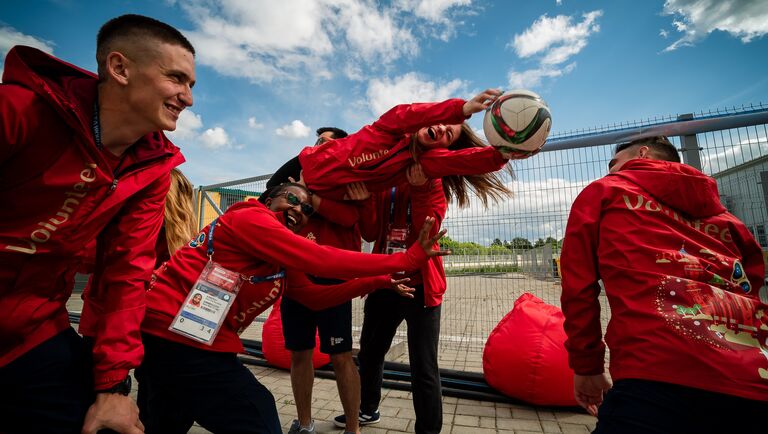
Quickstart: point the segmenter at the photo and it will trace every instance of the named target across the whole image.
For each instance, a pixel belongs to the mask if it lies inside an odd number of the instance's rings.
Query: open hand
[[[469,100],[466,101],[463,107],[463,114],[467,117],[474,113],[482,111],[488,108],[502,93],[500,90],[494,89],[487,89]]]
[[[425,220],[418,237],[418,241],[422,248],[426,253],[428,257],[445,256],[451,254],[451,250],[435,250],[433,246],[447,233],[447,229],[442,229],[433,237],[429,237],[431,230],[435,223],[435,217],[427,217]]]
[[[398,279],[390,278],[390,288],[401,296],[408,298],[414,298],[413,292],[415,292],[415,288],[410,287],[403,284],[411,280],[408,278]]]
[[[346,200],[365,200],[371,197],[371,194],[368,190],[364,182],[355,182],[353,183],[347,184],[346,188],[347,192],[344,198]]]
[[[604,393],[608,391],[613,386],[606,373],[602,374],[585,376],[579,375],[574,375],[574,393],[575,399],[579,405],[586,409],[589,414],[596,417],[598,408],[602,402]]]
[[[409,166],[406,172],[406,177],[410,185],[415,186],[421,186],[425,184],[428,180],[423,170],[422,166],[418,163],[415,163]]]

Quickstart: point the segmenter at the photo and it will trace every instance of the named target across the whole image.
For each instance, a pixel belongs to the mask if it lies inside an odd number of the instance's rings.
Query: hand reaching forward
[[[482,111],[488,108],[492,102],[496,100],[502,93],[500,90],[494,89],[488,89],[468,100],[467,100],[463,106],[463,114],[467,117],[474,113]]]
[[[606,373],[602,374],[584,376],[578,375],[574,375],[574,393],[575,399],[579,405],[586,409],[589,414],[596,417],[598,408],[602,402],[604,393],[608,391],[613,386]]]
[[[413,292],[415,292],[415,288],[410,287],[403,284],[411,280],[408,278],[398,279],[390,278],[390,289],[394,291],[399,295],[406,298],[414,298]]]
[[[436,250],[432,247],[447,233],[447,229],[442,229],[433,237],[429,236],[431,230],[435,223],[435,217],[427,217],[425,220],[418,237],[418,241],[423,250],[425,251],[428,257],[445,256],[451,254],[450,250]]]

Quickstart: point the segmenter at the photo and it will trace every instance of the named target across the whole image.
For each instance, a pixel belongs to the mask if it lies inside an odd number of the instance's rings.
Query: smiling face
[[[127,59],[130,66],[125,97],[128,107],[150,131],[164,130],[171,131],[175,130],[180,113],[186,108],[193,104],[192,91],[195,81],[194,59],[193,54],[181,46],[158,42],[149,50],[143,51],[140,59]]]
[[[440,124],[420,129],[417,133],[417,139],[420,145],[426,148],[446,148],[452,144],[461,135],[461,125],[446,125]]]
[[[265,201],[265,205],[271,210],[275,212],[283,212],[286,227],[290,230],[295,233],[299,232],[307,223],[310,217],[302,211],[302,207],[306,209],[309,202],[309,197],[304,189],[297,187],[289,186],[276,196]]]

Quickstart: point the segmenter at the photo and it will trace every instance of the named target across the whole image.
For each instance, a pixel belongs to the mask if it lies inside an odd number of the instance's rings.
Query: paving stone
[[[494,407],[490,407],[478,405],[469,405],[458,403],[456,410],[456,414],[459,415],[489,416],[495,417],[496,411]]]
[[[522,419],[539,420],[538,413],[537,411],[530,409],[523,409],[513,408],[512,411],[512,418],[517,419]]]
[[[561,432],[564,434],[589,434],[591,431],[585,425],[581,424],[560,423]]]
[[[478,426],[479,422],[479,416],[460,415],[456,414],[458,415],[454,415],[453,422],[454,425],[471,426]]]
[[[496,428],[496,418],[494,417],[480,417],[480,422],[479,426],[485,428]]]
[[[383,399],[380,406],[384,406],[402,408],[411,408],[414,406],[410,400],[399,398],[392,398],[386,397],[388,398]]]
[[[451,434],[496,434],[496,430],[494,429],[473,427],[469,427],[454,425],[451,431]]]
[[[554,421],[546,420],[540,422],[545,433],[560,433],[562,432],[558,423]]]
[[[502,429],[523,430],[538,432],[540,433],[543,432],[540,422],[537,420],[515,419],[497,419],[497,427]]]
[[[596,418],[592,416],[587,414],[583,414],[568,412],[564,413],[558,413],[556,417],[558,422],[566,423],[579,424],[592,424],[596,423]]]

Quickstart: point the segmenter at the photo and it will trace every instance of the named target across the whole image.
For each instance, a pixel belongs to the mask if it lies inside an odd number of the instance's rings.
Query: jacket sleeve
[[[572,206],[567,225],[561,257],[562,285],[561,305],[565,318],[564,328],[567,335],[565,346],[569,355],[569,365],[577,375],[595,375],[604,372],[604,362],[605,346],[603,342],[600,320],[600,305],[598,299],[600,293],[597,252],[601,211],[601,185],[593,183],[579,194]]]
[[[359,222],[359,227],[361,236],[365,241],[374,242],[378,240],[381,228],[379,222],[380,215],[379,211],[380,203],[380,199],[384,193],[373,193],[369,199],[363,201],[359,206],[359,213],[360,217]]]
[[[435,223],[429,236],[434,236],[440,229],[443,220],[447,211],[447,204],[442,185],[442,181],[439,179],[429,179],[423,186],[410,186],[411,201],[413,214],[412,218],[413,230],[416,232],[420,231],[427,217],[435,217]]]
[[[350,203],[344,203],[330,199],[322,198],[316,212],[328,220],[340,226],[348,228],[354,227],[360,218],[357,206]]]
[[[372,124],[373,128],[395,135],[402,135],[415,132],[422,128],[441,123],[452,124],[462,124],[466,118],[463,113],[464,99],[450,99],[442,102],[432,103],[418,103],[397,105],[382,115],[377,121]]]
[[[145,188],[142,194],[135,194],[123,207],[121,211],[100,235],[96,269],[94,275],[94,286],[91,296],[98,299],[103,308],[96,330],[93,351],[95,390],[105,389],[124,379],[130,370],[137,367],[143,358],[143,347],[141,343],[140,327],[145,311],[145,292],[155,261],[155,244],[159,230],[163,222],[164,200],[170,185],[170,175],[157,179]]]
[[[418,157],[418,162],[422,165],[425,175],[432,179],[436,179],[452,175],[474,175],[494,172],[503,168],[508,163],[501,153],[491,146],[451,150],[443,148],[431,149]]]
[[[23,150],[33,132],[39,129],[41,114],[51,110],[46,107],[44,102],[31,91],[15,85],[0,84],[0,165],[6,162],[16,153]]]
[[[410,247],[407,252],[393,255],[367,254],[339,249],[328,246],[322,246],[294,234],[280,224],[273,214],[266,212],[253,213],[242,212],[233,214],[229,230],[235,229],[239,233],[232,237],[240,240],[240,246],[244,253],[288,269],[300,269],[309,274],[320,277],[340,278],[342,279],[395,273],[402,270],[414,270],[428,260],[428,256],[418,243]]]
[[[390,283],[390,275],[354,279],[340,284],[324,285],[319,285],[312,282],[303,271],[289,269],[286,273],[287,279],[287,289],[285,295],[312,310],[317,311],[333,307],[359,296],[367,294],[377,289],[388,287]]]
[[[739,250],[743,267],[751,286],[749,295],[755,298],[759,298],[760,287],[764,286],[765,266],[762,249],[744,224],[739,221],[734,217],[734,221],[731,225],[731,229],[734,242]]]

